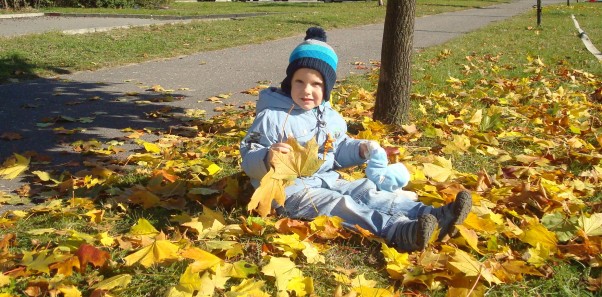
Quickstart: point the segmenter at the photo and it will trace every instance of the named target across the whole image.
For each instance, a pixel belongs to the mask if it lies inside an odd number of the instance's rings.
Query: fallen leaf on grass
[[[105,264],[111,257],[109,253],[103,250],[101,250],[91,245],[87,244],[82,244],[79,248],[75,253],[79,260],[80,272],[84,272],[88,263],[92,264],[94,267],[99,268],[104,266]]]
[[[19,140],[23,138],[22,135],[16,132],[5,132],[0,135],[0,139],[6,140],[9,141]]]
[[[15,153],[13,157],[9,158],[5,161],[3,165],[0,169],[0,176],[5,179],[14,179],[22,173],[29,168],[30,159],[23,156]]]
[[[158,240],[136,252],[125,257],[124,259],[127,266],[131,266],[138,263],[147,268],[153,265],[158,264],[168,260],[176,260],[178,257],[177,251],[179,250],[179,247],[167,240]]]

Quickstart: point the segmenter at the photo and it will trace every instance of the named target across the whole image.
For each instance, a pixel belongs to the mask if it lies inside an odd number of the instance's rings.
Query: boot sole
[[[454,202],[454,208],[453,210],[455,218],[450,222],[449,227],[449,232],[443,232],[439,236],[439,241],[448,233],[450,237],[454,237],[458,232],[457,228],[455,228],[455,225],[463,223],[466,218],[470,212],[472,205],[472,199],[471,194],[467,191],[462,191],[457,194],[456,199]]]
[[[438,225],[438,221],[437,221],[436,217],[430,214],[419,216],[418,223],[418,227],[416,241],[416,246],[418,250],[424,250],[428,244],[431,237]]]

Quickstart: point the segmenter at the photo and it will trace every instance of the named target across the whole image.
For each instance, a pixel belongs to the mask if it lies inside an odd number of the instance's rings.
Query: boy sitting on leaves
[[[459,192],[454,202],[439,208],[434,208],[417,201],[404,191],[395,191],[407,185],[411,175],[401,163],[388,165],[386,151],[376,142],[352,139],[347,134],[347,125],[343,118],[329,103],[330,93],[336,81],[337,55],[326,42],[326,34],[321,28],[313,27],[307,30],[305,40],[292,51],[281,88],[267,88],[260,93],[256,108],[256,118],[240,145],[243,169],[255,187],[273,164],[273,152],[288,153],[292,148],[284,142],[289,138],[295,138],[301,146],[314,137],[320,147],[318,157],[325,161],[313,176],[296,178],[295,183],[285,188],[286,200],[284,206],[272,205],[278,214],[297,219],[311,220],[320,215],[341,217],[345,227],[352,229],[357,225],[385,239],[387,243],[405,251],[423,250],[437,226],[441,228],[438,241],[446,235],[453,236],[457,232],[454,225],[463,223],[471,208],[471,195],[466,191]],[[343,180],[335,170],[362,164],[367,161],[366,178],[352,181]],[[327,141],[332,148],[324,152]]]

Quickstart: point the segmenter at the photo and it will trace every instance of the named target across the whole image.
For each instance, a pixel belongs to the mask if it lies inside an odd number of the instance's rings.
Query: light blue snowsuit
[[[256,118],[240,145],[242,160],[242,168],[251,179],[253,186],[257,188],[262,177],[267,173],[269,166],[266,159],[269,148],[272,144],[285,141],[289,138],[295,138],[302,146],[315,136],[320,147],[318,156],[325,161],[313,176],[297,178],[294,184],[285,189],[287,198],[284,207],[276,207],[277,213],[293,218],[310,220],[320,215],[342,217],[345,227],[354,229],[356,224],[391,243],[395,227],[391,227],[408,220],[416,220],[419,215],[429,213],[432,207],[411,200],[386,191],[378,191],[375,184],[367,179],[360,179],[352,182],[341,179],[337,169],[363,164],[366,160],[360,158],[359,149],[361,141],[350,138],[347,134],[347,126],[342,116],[330,106],[330,102],[326,101],[321,105],[309,111],[304,110],[296,105],[287,117],[288,112],[294,104],[292,98],[276,88],[269,88],[260,92],[256,108],[257,112]],[[324,154],[324,144],[329,133],[334,138],[333,149]]]

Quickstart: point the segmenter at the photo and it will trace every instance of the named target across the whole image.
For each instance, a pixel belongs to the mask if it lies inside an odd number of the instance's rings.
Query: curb
[[[193,20],[197,19],[201,20],[206,19],[233,19],[250,17],[265,16],[275,14],[285,14],[281,12],[270,13],[266,12],[236,14],[205,15],[193,16],[162,15],[127,14],[113,14],[91,13],[71,13],[49,12],[47,13],[35,13],[13,14],[0,14],[0,19],[5,19],[28,18],[48,16],[51,17],[94,17],[98,18],[102,17],[121,18],[153,19],[158,20]]]
[[[91,13],[65,13],[52,12],[48,13],[43,13],[44,16],[59,17],[100,17],[123,18],[153,19],[160,20],[183,20],[206,19],[231,19],[249,17],[262,16],[269,15],[277,13],[260,12],[256,13],[236,14],[205,15],[194,16],[160,15],[127,14],[113,14]]]
[[[23,18],[27,18],[44,16],[46,14],[42,13],[25,13],[23,14],[0,14],[0,19],[6,19]]]
[[[67,35],[87,34],[92,33],[105,32],[117,29],[128,29],[138,27],[146,27],[162,25],[171,24],[175,24],[188,23],[193,20],[183,20],[181,21],[173,22],[157,24],[132,25],[131,25],[104,27],[82,29],[64,30],[60,32]]]

